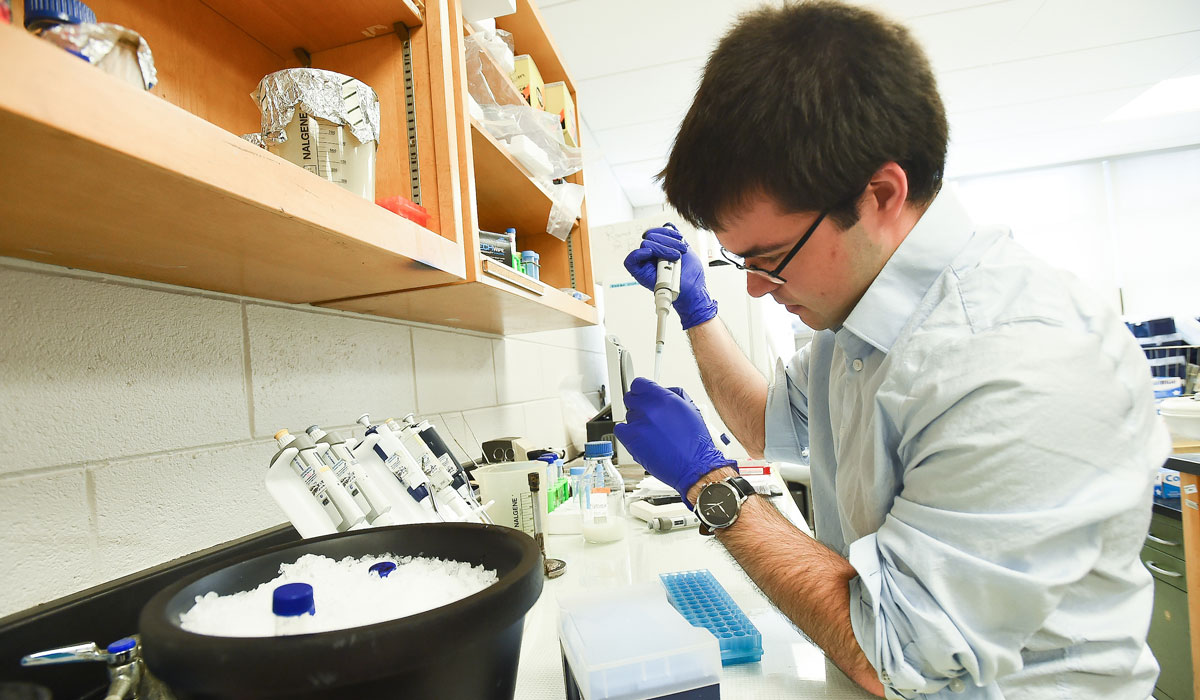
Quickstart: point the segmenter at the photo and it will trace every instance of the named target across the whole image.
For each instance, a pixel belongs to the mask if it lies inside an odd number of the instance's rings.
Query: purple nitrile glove
[[[660,259],[673,261],[682,259],[679,297],[672,303],[685,330],[709,321],[717,315],[717,305],[707,291],[704,278],[703,264],[698,255],[692,251],[672,224],[668,223],[663,227],[650,229],[644,233],[641,245],[627,256],[624,262],[625,267],[640,285],[653,291],[657,277],[656,266]]]
[[[627,413],[625,422],[617,424],[614,431],[617,438],[635,460],[654,476],[677,490],[686,504],[688,491],[702,476],[715,469],[736,464],[734,460],[727,459],[715,446],[699,411],[681,388],[665,388],[647,379],[638,377],[624,397]]]

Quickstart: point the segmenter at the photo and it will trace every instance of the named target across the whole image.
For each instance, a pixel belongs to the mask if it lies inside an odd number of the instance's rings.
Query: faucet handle
[[[101,650],[94,642],[88,642],[42,651],[24,656],[20,662],[22,666],[34,666],[91,661],[107,661],[109,656],[106,652]]]
[[[109,644],[106,649],[102,649],[93,642],[89,642],[66,646],[27,655],[21,659],[21,666],[34,666],[81,662],[98,661],[114,664],[128,662],[132,657],[137,656],[138,641],[136,637],[126,637]]]

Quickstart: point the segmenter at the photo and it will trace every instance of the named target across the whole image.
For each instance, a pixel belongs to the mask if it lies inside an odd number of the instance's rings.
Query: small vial
[[[315,614],[315,603],[313,589],[310,584],[297,582],[278,586],[273,592],[272,607],[276,622],[275,629],[276,636],[284,636],[309,633],[314,631],[313,618]]]

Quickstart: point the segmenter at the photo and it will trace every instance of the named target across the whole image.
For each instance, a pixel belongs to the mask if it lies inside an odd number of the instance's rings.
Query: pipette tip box
[[[717,638],[720,648],[721,662],[723,666],[760,661],[763,651],[761,634],[729,595],[708,570],[690,571],[660,574],[669,602],[693,626],[705,628]]]

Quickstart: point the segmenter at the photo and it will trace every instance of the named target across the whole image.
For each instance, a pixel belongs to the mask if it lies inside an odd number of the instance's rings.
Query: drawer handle
[[[1145,564],[1150,570],[1161,575],[1174,578],[1181,577],[1184,575],[1180,573],[1163,569],[1155,565],[1154,561],[1146,561]]]
[[[1147,539],[1154,543],[1161,545],[1173,547],[1179,546],[1179,543],[1163,539],[1155,536],[1151,534],[1147,534]]]

